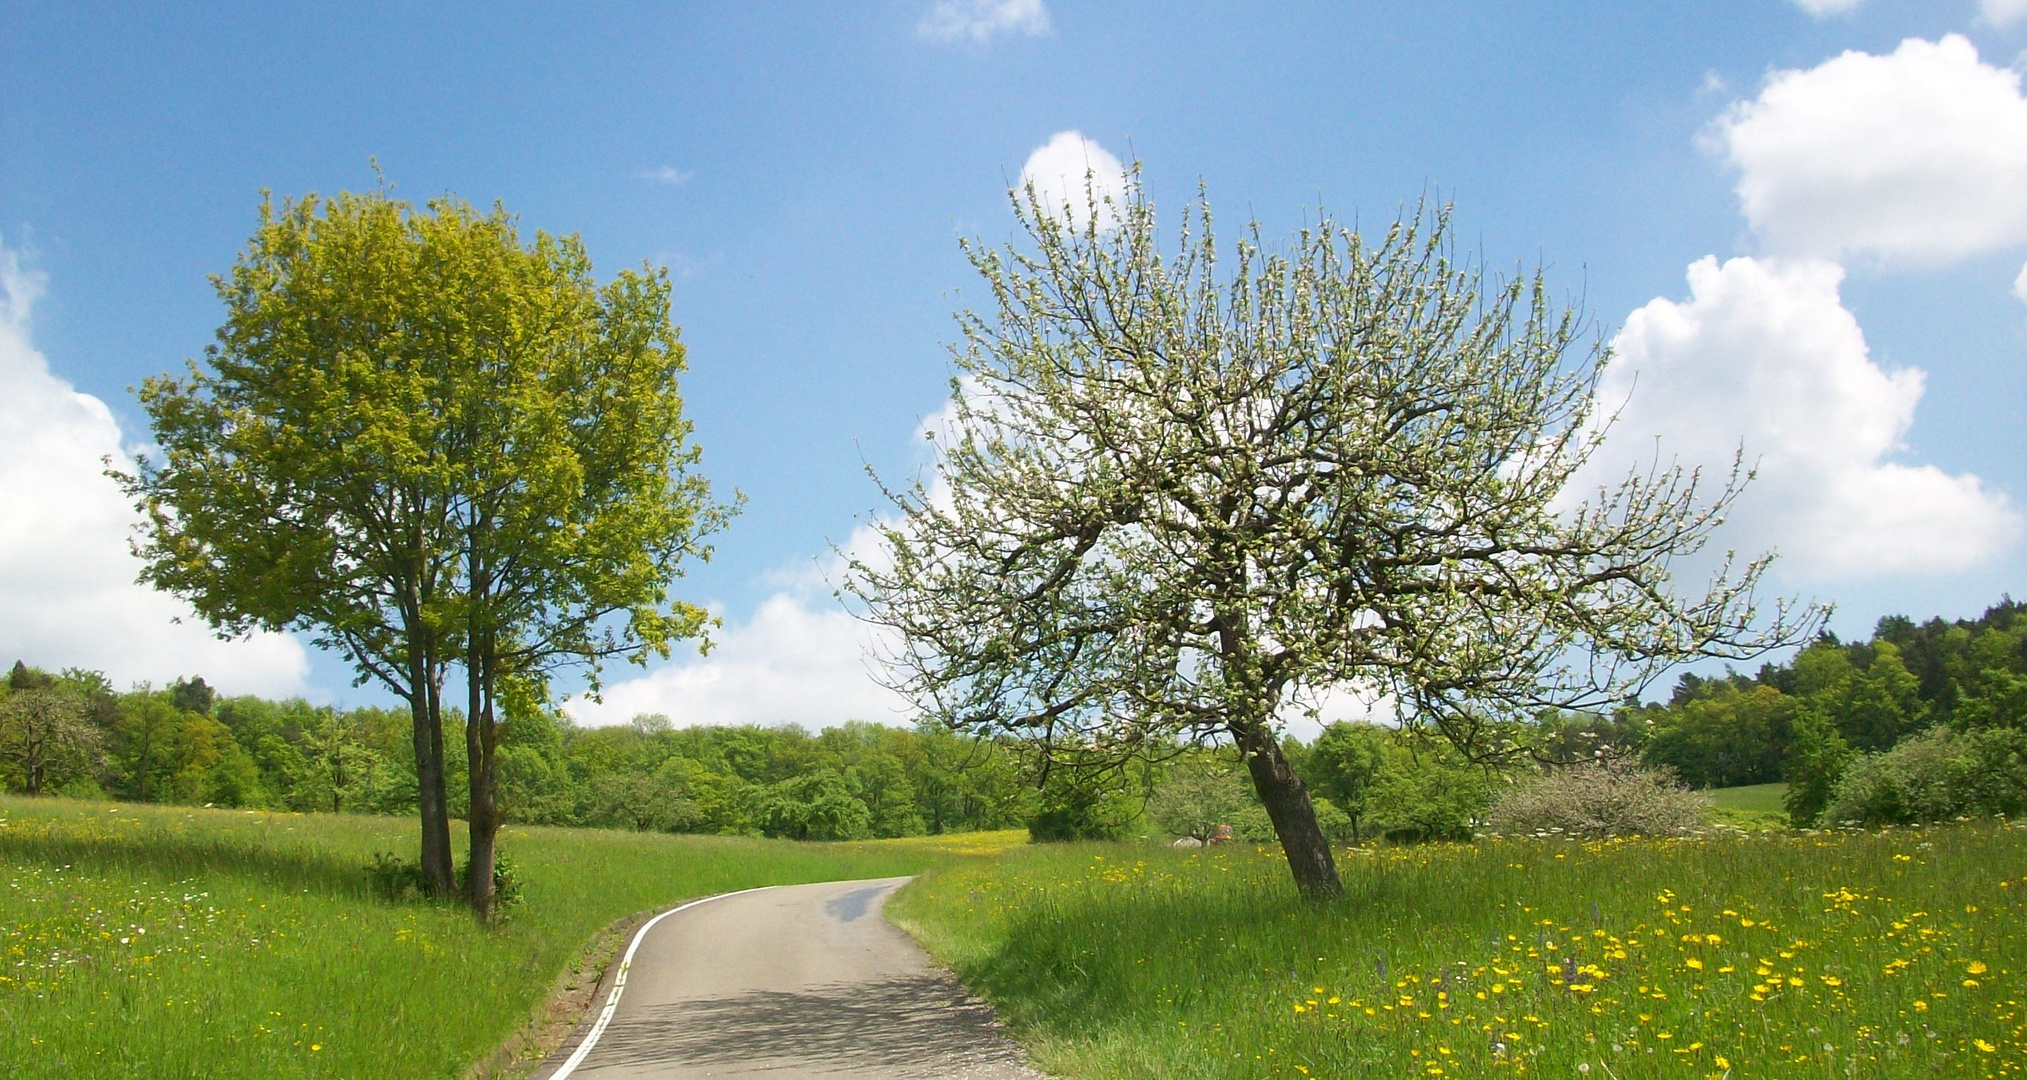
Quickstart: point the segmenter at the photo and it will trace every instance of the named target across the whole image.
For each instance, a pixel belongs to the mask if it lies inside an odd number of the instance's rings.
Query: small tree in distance
[[[1230,827],[1253,802],[1242,781],[1221,762],[1191,757],[1172,761],[1145,806],[1148,817],[1171,835],[1190,838],[1207,845],[1219,834],[1221,826]]]
[[[1215,244],[1208,205],[1196,205],[1174,255],[1163,253],[1136,171],[1123,204],[1101,208],[1088,182],[1089,214],[1055,216],[1031,188],[1012,197],[1026,240],[1003,251],[965,244],[995,310],[962,316],[952,417],[931,477],[888,491],[899,516],[875,523],[884,550],[854,558],[846,587],[903,644],[887,658],[892,684],[940,722],[979,734],[1017,734],[1048,761],[1101,768],[1184,741],[1230,741],[1241,753],[1301,891],[1315,898],[1342,892],[1310,795],[1277,744],[1283,719],[1343,690],[1388,696],[1407,725],[1433,727],[1479,758],[1524,753],[1511,724],[1544,710],[1618,703],[1662,671],[1700,656],[1745,658],[1799,639],[1816,613],[1780,602],[1766,619],[1754,597],[1769,558],[1725,563],[1705,588],[1677,596],[1670,563],[1701,548],[1745,480],[1737,469],[1705,502],[1696,473],[1656,465],[1574,502],[1574,481],[1609,426],[1593,410],[1603,348],[1582,348],[1583,315],[1553,307],[1540,275],[1495,284],[1452,259],[1448,210],[1409,213],[1374,242],[1326,216],[1271,254],[1256,225],[1228,252]]]

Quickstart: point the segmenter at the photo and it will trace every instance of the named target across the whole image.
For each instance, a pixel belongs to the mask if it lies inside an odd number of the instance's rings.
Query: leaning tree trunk
[[[1269,725],[1257,722],[1232,723],[1230,730],[1244,756],[1257,793],[1268,813],[1299,891],[1307,898],[1318,900],[1332,899],[1342,895],[1342,887],[1328,842],[1321,829],[1306,785],[1290,766]]]

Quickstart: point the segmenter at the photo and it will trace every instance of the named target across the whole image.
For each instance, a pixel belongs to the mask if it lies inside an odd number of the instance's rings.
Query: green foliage
[[[1199,752],[1168,763],[1145,806],[1147,819],[1172,837],[1186,837],[1205,844],[1218,834],[1221,826],[1233,826],[1247,811],[1258,811],[1258,801],[1240,767],[1211,753]]]
[[[832,769],[820,769],[811,773],[786,779],[763,792],[760,798],[757,815],[763,835],[798,840],[845,840],[866,838],[872,834],[872,816],[865,803],[854,795],[844,777]]]
[[[1791,821],[1796,827],[1806,827],[1815,823],[1852,753],[1833,720],[1812,702],[1807,702],[1796,712],[1786,767],[1788,785],[1784,799]]]
[[[814,735],[795,727],[675,728],[662,716],[608,728],[576,728],[552,713],[528,711],[500,725],[497,763],[501,812],[509,822],[613,827],[640,831],[757,834],[768,828],[762,807],[773,807],[781,835],[892,837],[1007,828],[1025,823],[1034,798],[1028,776],[1009,747],[932,728],[909,730],[855,721]],[[112,693],[95,673],[67,672],[59,678],[21,666],[12,679],[43,691],[0,690],[0,712],[29,693],[58,693],[77,703],[98,753],[51,785],[81,796],[283,810],[413,814],[418,805],[408,711],[366,707],[342,710],[301,701],[237,697],[215,699],[211,715],[178,709],[175,689]],[[448,777],[459,781],[468,767],[461,741],[447,745]],[[6,756],[0,753],[0,780],[22,787]],[[821,771],[831,778],[814,786],[785,783]],[[789,804],[804,796],[824,802],[820,809],[794,809]]]
[[[1108,770],[1080,776],[1067,769],[1056,769],[1037,793],[1034,809],[1026,822],[1032,841],[1037,843],[1116,839],[1130,835],[1139,815],[1122,771]]]
[[[1308,750],[1299,769],[1313,791],[1325,799],[1347,820],[1354,843],[1361,838],[1360,826],[1369,809],[1375,789],[1389,761],[1389,733],[1378,725],[1337,722],[1327,726]]]
[[[1946,821],[1961,817],[2017,816],[2027,811],[2027,732],[2017,728],[1992,728],[1962,734],[1948,728],[1936,728],[1907,739],[1886,751],[1862,755],[1852,760],[1837,779],[1821,813],[1822,820],[1830,824],[1904,825]]]
[[[1492,771],[1471,761],[1447,743],[1400,739],[1389,749],[1390,760],[1377,779],[1365,810],[1372,832],[1393,841],[1469,840],[1491,799],[1496,777]]]
[[[1695,787],[1720,787],[1792,780],[1797,822],[1813,821],[1850,752],[1879,752],[1937,724],[1961,730],[2027,727],[2027,628],[2021,605],[2006,597],[1974,620],[1913,622],[1898,615],[1882,618],[1869,641],[1845,643],[1826,633],[1785,664],[1768,664],[1752,677],[1736,673],[1714,679],[1684,674],[1668,704],[1647,704],[1620,712],[1618,721],[1647,729],[1640,753],[1648,763],[1673,769]]]
[[[1672,706],[1644,711],[1651,723],[1643,753],[1645,760],[1658,767],[1670,769],[1693,787],[1726,787],[1775,782],[1784,775],[1784,754],[1789,742],[1796,700],[1769,686],[1729,679],[1708,681],[1679,696]]]

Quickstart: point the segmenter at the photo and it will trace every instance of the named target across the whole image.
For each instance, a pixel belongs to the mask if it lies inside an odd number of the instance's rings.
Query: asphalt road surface
[[[623,992],[609,1023],[567,1080],[712,1077],[821,1078],[935,1078],[939,1080],[1034,1080],[1016,1049],[999,1031],[989,1010],[880,915],[884,902],[907,878],[782,887],[731,895],[669,915],[646,932],[628,969]],[[552,1077],[585,1037],[582,1029],[535,1076]]]

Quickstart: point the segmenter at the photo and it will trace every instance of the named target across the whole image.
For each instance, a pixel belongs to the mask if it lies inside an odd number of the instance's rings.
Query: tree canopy
[[[1718,483],[1660,464],[1587,493],[1577,488],[1609,425],[1594,401],[1605,349],[1584,343],[1584,314],[1554,306],[1542,275],[1495,281],[1453,257],[1447,210],[1410,213],[1373,240],[1324,214],[1275,252],[1254,225],[1229,252],[1216,243],[1207,204],[1194,206],[1173,254],[1161,250],[1154,209],[1134,182],[1122,203],[1070,219],[1052,214],[1032,189],[1013,196],[1023,236],[1005,249],[965,244],[994,309],[962,315],[951,417],[932,475],[888,491],[899,514],[876,522],[882,550],[856,558],[848,585],[870,620],[898,631],[890,679],[929,714],[961,730],[1018,733],[1055,760],[1104,764],[1182,740],[1229,740],[1239,747],[1302,890],[1327,897],[1340,887],[1309,796],[1276,743],[1283,718],[1351,691],[1391,700],[1407,724],[1429,726],[1483,757],[1524,752],[1507,724],[1542,710],[1619,702],[1664,669],[1701,656],[1753,657],[1806,631],[1814,612],[1755,599],[1768,559],[1724,560],[1708,582],[1678,594],[1671,565],[1702,548],[1746,478],[1740,470]]]
[[[227,315],[216,342],[184,377],[154,377],[139,392],[161,452],[123,480],[147,518],[138,546],[149,582],[185,597],[223,634],[258,627],[302,631],[408,701],[413,716],[426,878],[439,891],[452,887],[443,763],[442,689],[450,667],[466,670],[473,841],[472,901],[483,908],[489,898],[495,703],[503,694],[528,709],[547,703],[547,673],[561,662],[596,666],[608,657],[666,655],[673,641],[702,634],[706,613],[669,595],[670,582],[730,514],[693,470],[698,458],[676,385],[685,355],[669,316],[669,282],[661,270],[623,271],[601,287],[579,240],[539,233],[527,244],[502,208],[485,215],[448,196],[417,209],[381,193],[263,204],[259,229],[229,274],[215,281]]]

